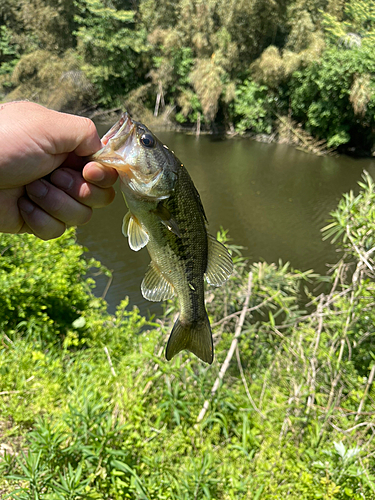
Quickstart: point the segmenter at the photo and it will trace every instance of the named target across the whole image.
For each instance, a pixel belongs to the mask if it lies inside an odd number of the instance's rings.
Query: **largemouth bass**
[[[143,124],[132,120],[125,112],[120,119],[105,135],[102,140],[104,147],[91,158],[102,164],[116,169],[119,174],[122,192],[129,211],[124,218],[122,232],[128,239],[130,247],[137,252],[146,245],[152,261],[141,284],[142,295],[149,301],[160,301],[170,299],[176,294],[179,301],[180,313],[172,330],[166,349],[166,359],[170,359],[183,349],[187,349],[204,361],[211,364],[214,356],[211,330],[204,302],[204,276],[210,285],[220,286],[229,278],[233,269],[232,260],[226,248],[206,231],[207,219],[198,193],[186,169],[177,157]]]

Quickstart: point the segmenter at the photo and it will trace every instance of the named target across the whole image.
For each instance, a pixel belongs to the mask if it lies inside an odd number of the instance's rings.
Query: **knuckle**
[[[58,194],[55,194],[55,196],[49,198],[48,203],[49,212],[54,215],[55,214],[57,215],[56,216],[64,211],[64,206],[66,203],[65,197]]]
[[[42,203],[40,203],[41,208],[48,213],[54,217],[60,218],[59,216],[64,212],[66,204],[66,195],[57,189],[53,189],[45,198]]]

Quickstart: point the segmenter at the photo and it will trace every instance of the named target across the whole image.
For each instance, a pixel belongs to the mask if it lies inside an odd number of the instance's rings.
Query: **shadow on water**
[[[201,196],[209,223],[209,231],[214,234],[222,227],[229,230],[229,234],[234,243],[245,247],[244,254],[252,261],[265,260],[269,262],[289,261],[293,267],[303,270],[312,269],[320,273],[326,273],[328,263],[337,262],[336,250],[327,242],[322,242],[320,229],[325,225],[331,211],[335,208],[342,194],[352,189],[357,190],[357,183],[364,168],[375,176],[375,161],[370,159],[355,160],[348,157],[318,157],[304,153],[286,145],[258,143],[249,139],[236,138],[228,140],[221,137],[203,135],[198,137],[171,132],[159,132],[158,137],[173,150],[187,168]],[[111,313],[125,296],[129,296],[131,304],[139,307],[142,313],[160,313],[160,304],[148,302],[141,296],[140,285],[149,262],[149,257],[146,248],[136,253],[129,249],[127,241],[121,234],[122,219],[127,211],[117,183],[115,188],[118,195],[112,205],[100,210],[96,210],[90,223],[78,229],[78,241],[89,249],[89,253],[113,271],[114,278],[106,297]],[[97,294],[101,296],[107,280],[99,277]],[[101,127],[100,134],[104,133],[108,127]]]
[[[225,133],[220,133],[216,134],[211,134],[206,136],[208,139],[210,143],[214,143],[223,142],[228,140],[228,138]],[[199,138],[201,137],[196,137],[197,140],[201,139]]]

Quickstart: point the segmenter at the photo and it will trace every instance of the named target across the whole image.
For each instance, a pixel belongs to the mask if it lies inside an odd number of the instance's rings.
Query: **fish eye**
[[[140,140],[141,144],[145,147],[150,148],[154,147],[155,143],[155,139],[154,138],[151,134],[147,133],[144,133],[140,138]]]

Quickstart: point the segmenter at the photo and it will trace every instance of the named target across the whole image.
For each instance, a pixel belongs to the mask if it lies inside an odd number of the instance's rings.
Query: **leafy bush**
[[[79,318],[83,311],[91,306],[93,299],[89,292],[94,287],[94,280],[86,277],[87,272],[93,267],[103,270],[100,264],[92,258],[88,263],[82,256],[85,250],[76,244],[73,230],[71,228],[61,239],[44,242],[29,235],[17,236],[6,234],[0,234],[0,251],[1,255],[0,266],[0,328],[7,331],[10,338],[25,333],[35,340],[39,339],[42,345],[49,343],[62,342],[75,320]]]
[[[365,149],[371,148],[373,138],[371,129],[374,125],[374,82],[371,78],[366,88],[367,98],[361,113],[357,112],[358,104],[353,98],[357,75],[373,74],[375,70],[375,61],[372,48],[364,46],[347,50],[337,47],[326,50],[321,60],[294,74],[291,83],[291,106],[295,118],[302,121],[309,132],[317,137],[327,139],[329,147],[335,147],[351,142]]]
[[[118,100],[144,81],[145,74],[142,56],[147,49],[146,45],[145,32],[134,30],[134,12],[130,10],[124,10],[110,6],[101,0],[87,0],[74,3],[78,9],[75,19],[78,24],[77,37],[77,51],[83,58],[82,69],[93,84],[97,91],[98,103],[106,107],[117,106],[122,102]]]
[[[10,30],[4,25],[0,25],[0,85],[3,85],[5,87],[9,87],[10,85],[9,77],[18,61],[19,54],[18,53],[18,48],[16,44],[12,43],[12,38]]]
[[[268,93],[267,87],[245,79],[244,85],[240,85],[236,92],[236,97],[234,103],[234,108],[235,114],[239,120],[235,127],[240,133],[248,130],[257,133],[265,133],[270,134],[272,130],[272,123],[273,119],[272,114],[271,101],[272,97]]]
[[[372,180],[366,173],[359,196],[345,196],[324,233],[341,245],[344,254],[330,276],[320,277],[310,271],[302,273],[285,264],[256,263],[250,266],[240,255],[240,248],[229,244],[235,259],[235,271],[225,287],[207,290],[207,306],[214,333],[216,360],[209,368],[186,351],[167,363],[162,355],[176,312],[176,301],[171,301],[157,324],[147,322],[136,310],[127,311],[127,300],[120,304],[115,316],[109,315],[102,303],[91,294],[92,283],[83,276],[89,267],[71,232],[52,243],[41,242],[30,236],[4,236],[1,261],[2,285],[22,307],[11,309],[4,297],[2,306],[8,318],[3,325],[0,351],[0,430],[3,440],[0,463],[0,493],[17,499],[147,499],[186,500],[254,498],[268,500],[283,498],[310,500],[369,500],[374,497],[375,485],[372,439],[375,362],[373,354],[374,318],[373,203],[375,188]],[[66,309],[65,319],[54,315],[55,308],[42,309],[40,276],[44,278],[43,289],[48,305],[59,296]],[[309,282],[327,287],[317,296],[304,286]],[[310,301],[307,310],[301,310],[302,288]],[[55,327],[64,340],[56,343]],[[26,282],[33,293],[25,296]],[[67,277],[59,272],[67,264]],[[26,321],[31,334],[19,323]],[[32,334],[38,331],[38,342]]]
[[[200,0],[142,0],[138,2],[127,0],[62,0],[52,6],[51,0],[4,0],[0,6],[0,97],[6,100],[31,99],[52,108],[69,112],[97,115],[108,109],[128,108],[138,119],[149,121],[153,114],[162,116],[158,124],[177,124],[206,129],[270,134],[312,152],[326,153],[332,148],[341,147],[342,151],[371,156],[374,144],[374,108],[375,26],[372,0],[317,1],[303,0],[260,0],[256,2],[213,0],[205,3]],[[287,134],[280,133],[279,121],[289,124]],[[326,140],[327,147],[316,149]]]

